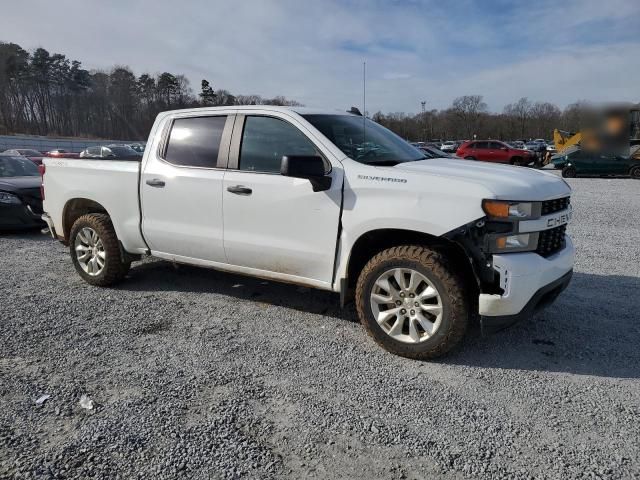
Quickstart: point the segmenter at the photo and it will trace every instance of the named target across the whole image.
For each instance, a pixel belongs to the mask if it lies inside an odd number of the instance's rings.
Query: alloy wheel
[[[432,282],[419,272],[409,268],[395,268],[382,273],[373,284],[370,296],[371,309],[376,320],[383,331],[396,340],[406,343],[420,343],[433,336],[439,328],[442,320],[443,312],[442,300],[440,294]]]
[[[85,227],[80,230],[76,236],[74,244],[77,259],[79,264],[85,273],[92,276],[96,276],[100,274],[104,268],[106,260],[106,254],[103,243],[96,231],[89,227]]]

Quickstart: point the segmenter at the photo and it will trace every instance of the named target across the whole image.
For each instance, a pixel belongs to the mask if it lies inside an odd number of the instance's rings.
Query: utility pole
[[[365,152],[366,134],[366,115],[367,117],[366,108],[366,60],[363,64],[363,113],[362,111],[363,118],[363,153]]]
[[[426,101],[421,101],[422,117],[423,121],[424,135],[423,140],[427,140],[426,135],[427,137],[427,127],[426,106]]]

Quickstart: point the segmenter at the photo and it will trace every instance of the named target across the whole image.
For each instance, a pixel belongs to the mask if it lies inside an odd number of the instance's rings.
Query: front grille
[[[538,244],[536,252],[543,257],[548,257],[563,249],[565,245],[565,236],[567,225],[563,225],[558,227],[543,231],[539,235]]]
[[[565,197],[546,201],[542,202],[542,206],[541,215],[546,215],[567,209],[570,203],[570,197]]]

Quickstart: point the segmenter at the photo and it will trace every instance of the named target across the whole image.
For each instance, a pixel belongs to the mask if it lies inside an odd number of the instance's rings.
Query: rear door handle
[[[252,189],[244,186],[242,185],[234,185],[236,186],[231,186],[227,188],[227,191],[238,195],[245,195],[247,196],[252,194]]]
[[[165,182],[161,180],[157,179],[146,180],[146,184],[150,186],[155,187],[161,188],[165,186]]]

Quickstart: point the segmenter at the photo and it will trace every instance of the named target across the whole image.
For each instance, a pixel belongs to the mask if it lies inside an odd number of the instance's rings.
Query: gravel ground
[[[460,350],[437,362],[417,362],[393,356],[374,345],[357,322],[353,308],[341,311],[333,294],[151,260],[134,265],[128,280],[116,289],[89,287],[75,273],[65,247],[37,233],[0,236],[0,477],[5,478],[434,478],[640,478],[640,220],[640,182],[624,179],[573,179],[575,217],[570,229],[579,253],[573,283],[555,304],[532,320],[486,338],[473,331]],[[79,403],[82,394],[93,400],[93,409],[82,409]],[[34,401],[44,394],[51,395],[40,407]]]

